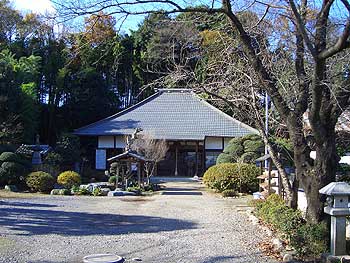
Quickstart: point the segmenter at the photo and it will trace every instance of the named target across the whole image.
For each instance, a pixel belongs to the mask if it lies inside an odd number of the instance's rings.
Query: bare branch
[[[317,58],[317,53],[313,44],[312,43],[306,30],[305,24],[301,15],[298,11],[296,6],[294,0],[288,0],[293,13],[296,19],[296,24],[299,31],[305,42],[305,43],[313,57]]]

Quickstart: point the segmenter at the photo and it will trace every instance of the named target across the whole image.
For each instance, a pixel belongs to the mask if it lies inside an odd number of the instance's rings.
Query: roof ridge
[[[158,91],[156,92],[166,92],[171,93],[169,92],[174,93],[182,93],[187,92],[191,93],[192,92],[193,94],[193,90],[189,88],[161,88],[156,90]]]

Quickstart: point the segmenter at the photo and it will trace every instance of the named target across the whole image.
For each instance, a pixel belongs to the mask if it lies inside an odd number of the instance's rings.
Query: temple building
[[[95,168],[101,170],[107,169],[107,159],[123,152],[126,145],[126,138],[134,133],[137,128],[150,134],[156,139],[165,139],[169,149],[164,160],[158,163],[157,175],[164,176],[191,176],[203,174],[206,169],[215,163],[217,157],[231,139],[258,132],[257,130],[233,118],[211,105],[188,89],[162,89],[155,94],[140,102],[116,114],[76,130],[75,134],[82,136],[91,136],[96,137]]]

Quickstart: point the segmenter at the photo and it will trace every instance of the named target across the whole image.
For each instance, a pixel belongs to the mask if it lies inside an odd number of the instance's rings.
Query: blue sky
[[[56,11],[52,3],[48,0],[11,0],[15,8],[23,12],[32,12],[37,13],[44,14],[48,12],[51,13]],[[130,29],[132,30],[136,30],[138,26],[143,20],[144,16],[139,15],[137,16],[130,16],[123,24],[121,31],[128,33]],[[336,0],[331,12],[331,14],[339,19],[343,18],[345,9],[343,5],[341,4],[339,0]],[[193,0],[189,1],[183,0],[178,0],[174,2],[176,2],[179,4],[184,3],[188,5],[189,3],[192,5],[207,3],[207,0]],[[133,7],[141,10],[147,7],[147,8],[151,7],[151,9],[164,8],[166,9],[166,7],[157,5],[149,6],[145,5],[141,6]],[[241,7],[246,5],[252,1],[250,0],[246,1],[235,1],[235,5]],[[317,5],[318,1],[315,1],[316,5]],[[121,25],[117,24],[117,28]]]
[[[43,14],[47,12],[54,12],[55,9],[49,0],[13,0],[10,2],[12,2],[15,8],[24,12],[30,12],[39,13]]]

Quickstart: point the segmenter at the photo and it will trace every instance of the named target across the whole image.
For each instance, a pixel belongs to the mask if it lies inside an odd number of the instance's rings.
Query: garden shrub
[[[242,155],[241,154],[240,161],[240,162],[247,163],[255,163],[255,160],[260,157],[260,155],[254,152],[247,152]]]
[[[236,161],[236,157],[235,159],[232,155],[226,153],[222,153],[217,157],[216,164],[227,163],[234,163]]]
[[[65,171],[60,174],[57,179],[57,183],[61,185],[65,188],[67,189],[71,189],[73,186],[77,186],[80,185],[81,181],[81,178],[79,174],[73,171]]]
[[[18,158],[17,154],[16,154],[12,152],[3,152],[2,154],[1,152],[0,158],[0,162],[18,162]]]
[[[249,152],[262,153],[264,150],[265,145],[264,144],[262,140],[258,137],[258,139],[256,140],[248,140],[244,141],[243,146],[244,146],[244,150],[245,152]]]
[[[77,186],[73,186],[71,189],[71,193],[75,195],[91,195],[91,192],[86,188],[81,187]]]
[[[255,163],[255,160],[263,154],[264,150],[264,145],[260,136],[254,134],[250,134],[239,138],[235,138],[231,140],[225,148],[223,152],[218,156],[217,160],[217,164],[224,163],[231,163],[240,162]]]
[[[161,188],[159,184],[151,183],[146,185],[143,187],[144,192],[145,191],[147,191],[151,192],[155,191],[159,191]]]
[[[42,171],[36,171],[38,172],[33,172],[28,175],[26,179],[26,183],[29,188],[33,191],[38,192],[42,192],[46,193],[53,189],[55,182],[55,181],[54,177],[47,173]]]
[[[104,195],[102,190],[100,189],[102,188],[97,187],[93,190],[92,195],[95,196],[103,196]]]
[[[203,181],[208,187],[216,190],[220,192],[230,189],[232,190],[244,192],[251,192],[256,190],[258,186],[258,181],[257,177],[260,173],[260,169],[253,165],[249,164],[227,163],[218,164],[209,168],[205,173],[203,177]]]
[[[250,134],[239,138],[235,138],[230,141],[221,154],[217,157],[217,164],[224,163],[232,163],[241,162],[250,163],[254,164],[256,159],[264,155],[264,149],[265,145],[262,139],[259,135],[255,134]],[[272,146],[276,149],[277,152],[281,153],[281,159],[283,164],[287,166],[292,166],[293,162],[292,163],[293,149],[290,140],[274,137],[271,142]]]
[[[293,246],[296,251],[298,256],[302,258],[307,257],[317,257],[322,253],[327,251],[327,230],[324,224],[311,224],[306,222],[303,218],[300,210],[294,210],[286,206],[286,205],[282,198],[275,194],[271,194],[265,201],[256,201],[252,202],[255,208],[254,212],[261,220],[268,224]]]
[[[109,183],[114,184],[116,183],[116,176],[110,176],[108,180]]]
[[[3,183],[8,184],[17,184],[22,180],[24,175],[25,175],[26,170],[24,166],[18,163],[12,162],[3,162],[1,165],[0,177],[1,177],[0,181]]]
[[[317,257],[327,251],[327,245],[328,233],[327,228],[325,223],[321,223],[315,224],[307,223],[298,227],[292,235],[290,241],[291,246],[293,246],[297,253],[301,258],[310,257],[308,256]]]
[[[28,172],[28,171],[31,166],[31,164],[22,156],[18,154],[11,152],[4,152],[0,154],[0,185],[9,184],[18,184],[23,181],[24,177]]]

